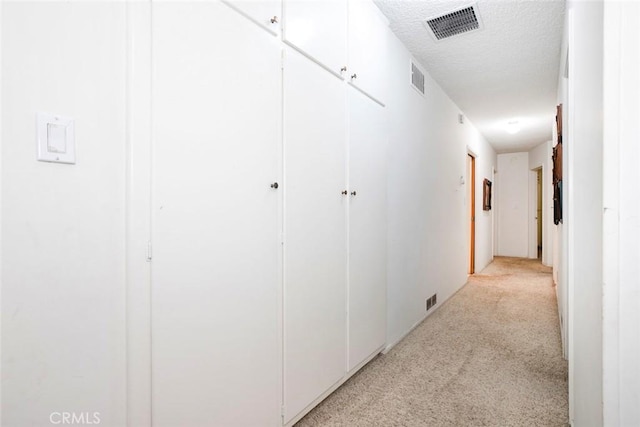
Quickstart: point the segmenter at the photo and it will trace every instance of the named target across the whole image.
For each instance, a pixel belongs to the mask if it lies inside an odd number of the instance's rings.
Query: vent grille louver
[[[414,88],[424,95],[425,91],[425,84],[424,86],[425,80],[424,73],[411,61],[411,83]]]
[[[433,33],[437,40],[440,40],[470,31],[480,29],[480,24],[474,6],[471,6],[437,17],[427,20],[426,23]]]

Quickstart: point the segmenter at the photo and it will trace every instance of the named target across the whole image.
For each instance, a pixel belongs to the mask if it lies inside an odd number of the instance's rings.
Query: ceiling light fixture
[[[505,126],[505,130],[510,134],[514,134],[518,133],[521,129],[521,127],[519,121],[515,119],[508,121]]]

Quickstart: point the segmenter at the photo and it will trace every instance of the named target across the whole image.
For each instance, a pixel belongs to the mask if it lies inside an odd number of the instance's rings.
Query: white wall
[[[552,275],[556,288],[556,292],[561,328],[561,334],[564,358],[568,360],[568,331],[569,323],[568,308],[569,302],[567,284],[567,251],[568,229],[564,225],[564,220],[558,224],[553,223],[551,232],[552,236],[552,263],[553,271]],[[563,42],[561,49],[560,68],[558,78],[557,103],[563,105],[562,125],[565,141],[569,132],[569,113],[571,106],[568,97],[568,76],[567,72],[568,58],[568,11],[565,17],[565,23],[563,33]],[[557,145],[557,128],[554,123],[552,146]],[[563,154],[563,170],[566,166],[567,156]],[[567,206],[562,206],[566,214]],[[553,210],[553,200],[551,200],[551,207]],[[551,194],[553,198],[553,188]]]
[[[0,241],[1,243],[3,238],[2,231],[2,190],[3,186],[2,169],[3,157],[2,153],[3,139],[3,107],[4,100],[3,95],[3,64],[3,53],[2,49],[3,41],[3,33],[0,28]],[[2,329],[3,331],[2,308],[3,271],[2,262],[2,245],[0,242],[0,377],[4,379],[2,365]],[[0,425],[2,422],[2,404],[3,398],[2,387],[0,384]],[[0,23],[2,23],[3,15],[3,2],[0,2]]]
[[[2,3],[2,212],[2,426],[49,425],[51,412],[100,413],[101,425],[125,425],[125,132],[125,4],[116,2]],[[39,110],[74,117],[78,164],[68,165],[38,162],[35,157],[35,115]]]
[[[149,97],[150,52],[143,51],[149,42],[150,9],[145,5],[106,2],[2,3],[1,23],[2,59],[0,70],[2,97],[2,147],[0,155],[2,251],[2,425],[48,425],[51,411],[100,412],[101,425],[123,425],[149,425],[149,267],[139,262],[149,236],[149,171],[144,165],[151,148]],[[495,152],[469,121],[458,124],[459,109],[428,75],[425,98],[409,87],[409,52],[389,31],[391,46],[388,108],[390,125],[389,170],[388,346],[395,344],[426,316],[425,299],[437,292],[440,305],[466,283],[468,262],[467,205],[466,160],[468,151],[476,155],[476,271],[480,271],[493,259],[493,216],[497,210],[482,211],[482,181],[498,166]],[[35,161],[35,112],[48,111],[76,118],[77,165],[48,164]]]
[[[546,265],[552,265],[553,243],[553,236],[552,232],[553,216],[551,153],[551,141],[536,146],[528,152],[503,154],[498,155],[498,222],[498,241],[496,253],[502,256],[508,256],[537,258],[537,186],[537,177],[535,169],[542,168],[543,172],[543,247],[542,262]]]
[[[542,187],[543,239],[542,263],[548,266],[552,265],[553,248],[552,241],[553,212],[552,163],[551,159],[552,153],[552,142],[548,141],[535,147],[528,152],[529,159],[529,163],[528,167],[530,171],[535,169],[542,168]],[[529,258],[537,258],[537,221],[535,218],[537,214],[537,202],[536,198],[537,190],[535,186],[537,179],[535,174],[529,176],[534,180],[529,184],[534,186],[533,191],[530,191],[529,198],[529,222],[530,226],[529,230]]]
[[[603,425],[602,328],[602,193],[603,187],[602,176],[602,128],[603,88],[602,81],[603,59],[603,2],[569,1],[567,5],[568,37],[565,41],[569,52],[568,82],[566,103],[567,107],[563,114],[568,116],[568,128],[563,130],[563,210],[565,233],[563,239],[567,246],[564,262],[567,270],[566,278],[559,277],[559,286],[566,287],[568,307],[568,342],[570,420],[575,427]]]
[[[390,98],[387,106],[390,116],[388,210],[388,348],[396,343],[426,316],[425,299],[437,292],[439,304],[454,294],[467,281],[468,252],[468,205],[466,184],[461,184],[460,179],[466,177],[466,162],[468,150],[476,154],[477,235],[476,242],[476,272],[481,270],[492,260],[492,211],[482,212],[482,178],[489,178],[496,161],[495,153],[469,121],[458,125],[458,108],[427,74],[425,79],[426,95],[422,96],[408,84],[410,54],[395,36],[390,35]]]
[[[151,21],[151,2],[127,2],[127,79],[129,83],[127,90],[127,228],[126,290],[127,294],[127,425],[139,427],[151,426],[151,281],[151,263],[147,260],[149,243],[151,239],[151,216],[149,210],[151,203],[151,155],[152,151],[151,132]]]
[[[640,323],[640,243],[640,218],[637,213],[640,209],[640,171],[638,167],[640,130],[640,85],[637,77],[640,73],[640,29],[637,24],[640,20],[640,4],[633,2],[606,2],[604,6],[604,110],[603,189],[604,216],[603,261],[603,407],[604,426],[631,426],[640,425],[640,406],[638,402],[640,394],[640,335],[637,330]]]
[[[465,131],[467,135],[468,149],[476,158],[475,199],[476,203],[475,210],[475,233],[476,237],[475,246],[475,272],[479,274],[487,265],[493,261],[494,255],[494,221],[497,210],[496,197],[497,183],[493,173],[497,168],[497,157],[495,151],[489,144],[475,129],[472,124],[465,123]],[[491,210],[483,211],[483,181],[485,178],[492,182],[492,191]]]
[[[498,170],[498,190],[499,194],[497,207],[498,215],[498,241],[496,254],[501,256],[522,257],[528,257],[529,191],[529,157],[527,152],[501,154],[497,155]]]

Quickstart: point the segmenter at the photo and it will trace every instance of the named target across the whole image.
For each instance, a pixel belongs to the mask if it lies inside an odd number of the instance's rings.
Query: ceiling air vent
[[[436,39],[440,40],[470,31],[480,29],[480,24],[475,4],[440,16],[429,19],[425,21],[426,26],[432,31]]]
[[[411,60],[411,83],[414,88],[424,95],[425,91],[425,79],[424,74],[416,64]]]

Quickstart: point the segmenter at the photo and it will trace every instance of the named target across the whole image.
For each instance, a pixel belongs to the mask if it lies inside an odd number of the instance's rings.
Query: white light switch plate
[[[37,115],[37,160],[41,161],[71,164],[75,164],[75,146],[74,123],[73,118],[65,117],[55,114],[39,112]]]

